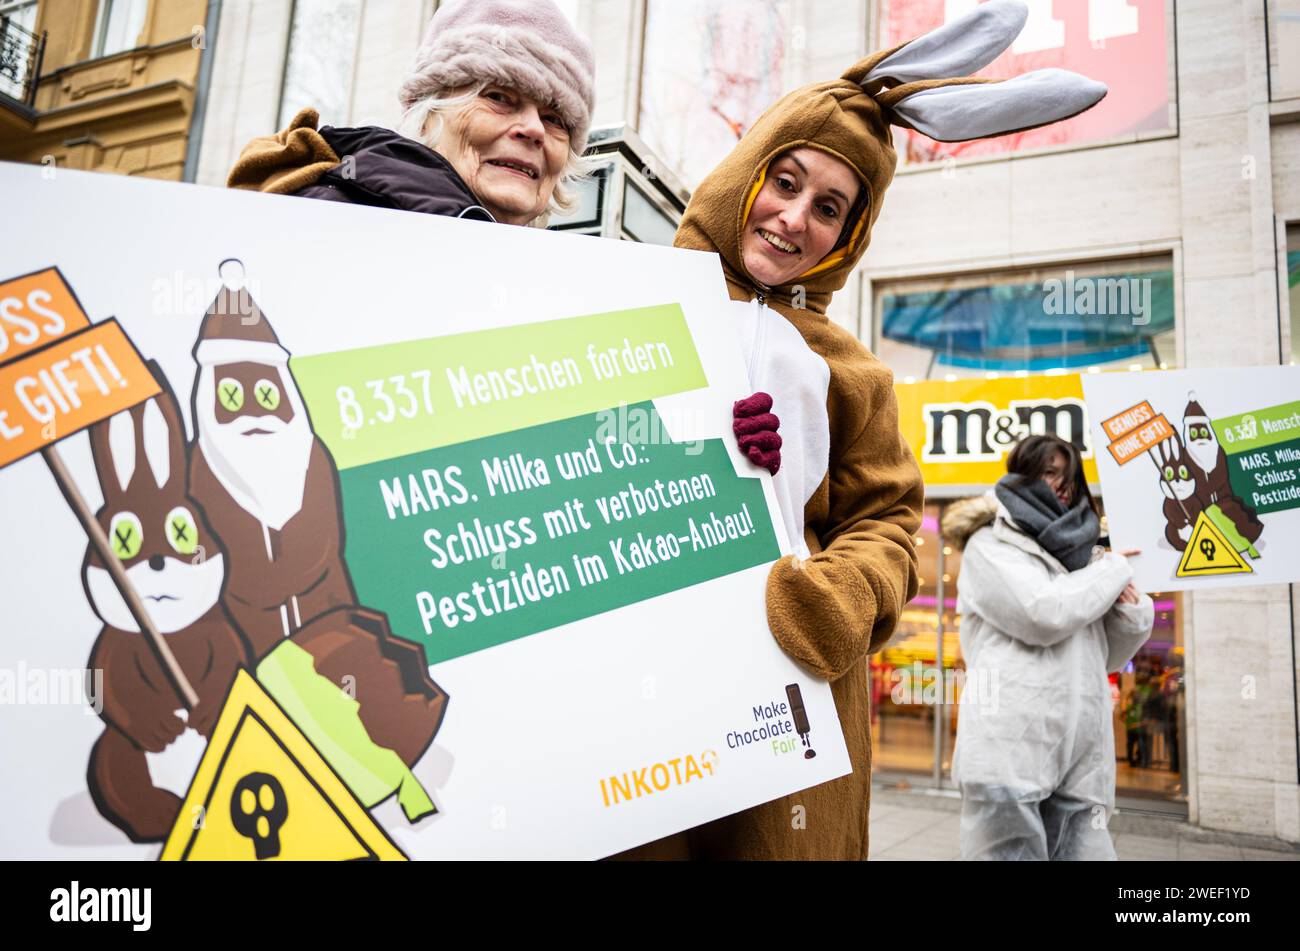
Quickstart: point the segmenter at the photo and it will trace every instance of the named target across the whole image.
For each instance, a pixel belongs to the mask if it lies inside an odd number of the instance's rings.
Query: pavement
[[[1118,857],[1122,861],[1300,861],[1300,846],[1280,840],[1201,829],[1177,818],[1118,811],[1109,824]],[[904,791],[875,784],[872,791],[870,815],[870,860],[952,861],[960,858],[959,837],[960,798],[954,793],[937,793],[929,791]]]

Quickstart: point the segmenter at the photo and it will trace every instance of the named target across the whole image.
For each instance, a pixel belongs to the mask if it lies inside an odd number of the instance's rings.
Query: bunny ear
[[[1043,69],[1003,81],[971,78],[970,74],[989,64],[1016,39],[1028,18],[1028,7],[1020,0],[990,0],[958,18],[888,53],[868,58],[844,74],[844,78],[864,85],[880,82],[869,91],[889,113],[892,122],[946,142],[964,141],[1034,128],[1077,115],[1099,102],[1107,93],[1106,85],[1062,69]]]
[[[874,80],[891,80],[898,83],[969,76],[990,63],[1016,39],[1028,18],[1028,6],[1019,0],[990,0],[962,16],[903,45],[858,77],[852,69],[843,77],[864,85]]]
[[[1066,70],[1052,68],[1034,71],[1005,81],[970,79],[909,84],[893,88],[876,96],[881,105],[892,109],[895,124],[914,129],[936,140],[947,142],[963,141],[1025,130],[1069,118],[1091,108],[1108,93],[1105,84]]]
[[[124,493],[134,474],[136,462],[135,443],[135,424],[130,410],[124,410],[107,419],[94,424],[88,431],[93,460],[105,502]]]
[[[149,367],[162,391],[145,404],[142,416],[142,436],[143,452],[158,489],[163,489],[175,476],[185,480],[185,430],[176,399],[157,362],[149,361]]]

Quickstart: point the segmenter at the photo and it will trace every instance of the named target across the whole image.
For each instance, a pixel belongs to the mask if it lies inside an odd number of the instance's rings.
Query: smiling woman
[[[744,266],[757,281],[769,287],[789,283],[818,264],[849,238],[847,226],[860,215],[859,201],[865,192],[856,173],[848,164],[817,148],[803,147],[786,152],[773,161],[757,185],[757,191],[748,214],[741,247]]]
[[[573,200],[568,185],[584,177],[587,166],[583,159],[594,100],[594,59],[589,45],[551,0],[460,0],[442,4],[430,23],[412,69],[398,94],[404,113],[396,129],[317,127],[317,112],[303,108],[284,132],[249,143],[227,182],[234,187],[523,225],[544,225],[551,212],[567,210]]]

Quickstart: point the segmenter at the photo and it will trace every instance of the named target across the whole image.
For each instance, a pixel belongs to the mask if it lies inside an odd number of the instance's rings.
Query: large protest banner
[[[732,400],[750,393],[716,258],[677,250],[327,203],[0,164],[10,226],[25,239],[7,248],[0,284],[0,447],[5,615],[0,643],[0,758],[28,779],[0,796],[0,854],[11,857],[286,858],[598,857],[845,774],[850,769],[829,687],[791,663],[767,630],[763,593],[769,564],[789,548],[768,477],[740,456],[730,432]]]
[[[1141,550],[1133,560],[1136,584],[1145,591],[1286,583],[1300,580],[1300,369],[1293,366],[1093,374],[1083,378],[1113,548]]]

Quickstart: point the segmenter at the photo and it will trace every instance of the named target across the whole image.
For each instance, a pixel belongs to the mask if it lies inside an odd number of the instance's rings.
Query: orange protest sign
[[[1157,414],[1145,423],[1122,435],[1107,447],[1117,463],[1121,466],[1142,454],[1159,443],[1174,436],[1175,432],[1163,414]]]
[[[0,364],[7,363],[63,337],[89,326],[89,319],[72,290],[55,266],[37,272],[0,282]]]
[[[1150,421],[1157,415],[1149,402],[1144,401],[1114,416],[1103,421],[1101,425],[1108,438],[1113,441],[1120,439],[1138,427]]]
[[[147,366],[117,322],[110,319],[0,367],[0,467],[4,467],[63,438],[158,394],[161,390]]]

